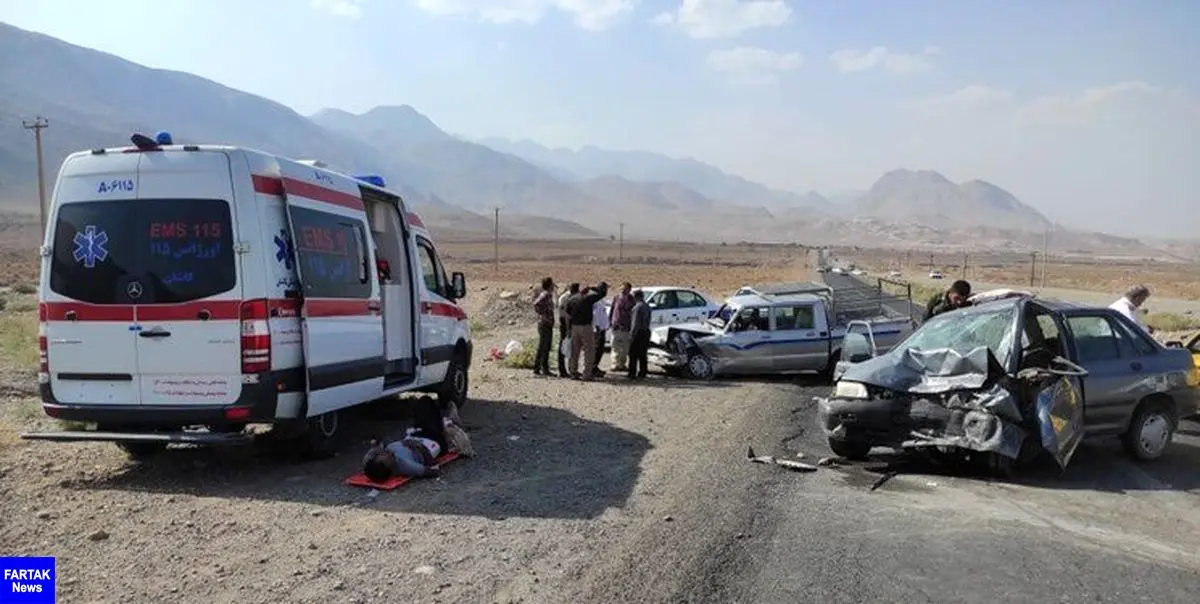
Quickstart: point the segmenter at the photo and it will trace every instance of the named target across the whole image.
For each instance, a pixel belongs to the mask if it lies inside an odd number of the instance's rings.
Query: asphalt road
[[[1200,425],[1185,421],[1170,453],[1156,464],[1134,464],[1114,442],[1084,443],[1065,472],[1045,465],[1023,468],[1013,480],[998,483],[955,468],[915,467],[885,453],[866,463],[823,467],[810,474],[747,462],[744,449],[813,463],[830,453],[816,425],[814,397],[828,393],[828,385],[777,383],[755,391],[718,442],[697,443],[696,456],[680,463],[681,489],[664,498],[669,514],[630,533],[624,548],[600,562],[578,596],[579,601],[796,603],[800,602],[1192,602],[1200,574],[1200,483],[1195,470],[1200,464]],[[827,282],[836,288],[862,286],[854,277],[828,275]]]
[[[579,601],[798,603],[802,602],[1191,602],[1200,576],[1200,484],[1193,471],[1200,459],[1200,438],[1188,434],[1159,465],[1136,467],[1110,445],[1086,445],[1065,473],[1035,466],[1015,482],[994,483],[967,475],[956,476],[923,469],[897,475],[873,491],[870,486],[891,467],[887,459],[800,474],[744,460],[746,445],[753,445],[757,452],[815,461],[829,452],[815,427],[813,396],[827,391],[827,387],[780,385],[745,406],[745,413],[720,442],[698,443],[695,459],[681,465],[688,489],[664,496],[677,509],[631,533],[625,548],[597,564],[594,575],[604,579],[584,585]]]

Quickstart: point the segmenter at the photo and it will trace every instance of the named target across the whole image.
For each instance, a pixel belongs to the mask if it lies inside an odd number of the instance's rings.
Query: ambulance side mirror
[[[459,300],[465,298],[466,294],[466,290],[465,275],[461,272],[453,272],[451,278],[451,287],[453,296],[455,300]]]

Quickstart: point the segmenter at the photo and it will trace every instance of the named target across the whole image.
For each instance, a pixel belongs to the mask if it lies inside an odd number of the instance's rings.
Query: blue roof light
[[[360,175],[353,177],[356,179],[376,186],[382,188],[386,188],[386,183],[383,177],[376,175]]]
[[[159,145],[172,145],[173,141],[172,137],[170,133],[166,131],[158,131],[155,136],[155,142]]]

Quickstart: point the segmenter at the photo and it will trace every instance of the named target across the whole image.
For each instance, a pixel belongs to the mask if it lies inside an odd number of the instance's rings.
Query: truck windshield
[[[226,292],[236,286],[236,268],[229,203],[221,200],[139,199],[133,200],[74,202],[60,206],[55,223],[49,285],[52,291],[75,300],[97,304],[155,304],[187,302]]]
[[[974,310],[953,312],[937,316],[924,323],[918,330],[896,347],[895,351],[912,350],[926,351],[938,349],[951,349],[964,354],[980,346],[986,346],[1002,365],[1006,365],[1012,348],[1013,326],[1016,310],[1014,304],[993,310]]]

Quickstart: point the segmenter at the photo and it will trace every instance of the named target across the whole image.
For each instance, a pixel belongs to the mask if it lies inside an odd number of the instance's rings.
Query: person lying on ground
[[[467,434],[448,417],[443,417],[440,406],[432,397],[424,396],[414,402],[414,425],[406,430],[406,434],[402,439],[385,444],[380,440],[374,440],[363,460],[363,473],[373,482],[382,483],[396,475],[416,478],[438,476],[437,459],[445,452],[454,452],[472,458],[475,454]]]

